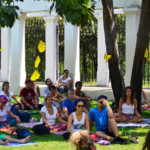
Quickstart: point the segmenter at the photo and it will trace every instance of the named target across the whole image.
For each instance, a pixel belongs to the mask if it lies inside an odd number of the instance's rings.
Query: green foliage
[[[18,15],[17,10],[19,10],[19,7],[17,6],[11,5],[14,0],[0,0],[0,27],[9,27],[11,28],[14,24],[15,20],[18,19]],[[24,1],[22,0],[15,0],[18,1]]]
[[[88,21],[90,21],[92,22],[94,18],[93,11],[94,13],[94,8],[95,4],[94,0],[90,1],[91,0],[53,0],[53,3],[51,7],[50,6],[50,10],[51,12],[54,7],[55,7],[57,13],[62,17],[66,16],[65,17],[66,21],[72,23],[73,25],[82,26],[82,27],[87,25]]]

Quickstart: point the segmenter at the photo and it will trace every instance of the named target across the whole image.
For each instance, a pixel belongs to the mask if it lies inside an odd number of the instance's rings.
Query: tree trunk
[[[123,93],[124,87],[124,82],[122,74],[120,69],[119,56],[117,41],[116,28],[114,17],[113,6],[113,0],[102,0],[104,15],[104,22],[105,36],[107,52],[107,55],[112,55],[112,56],[108,63],[109,63],[109,71],[111,82],[113,93],[118,106],[120,98],[121,98]]]
[[[135,92],[135,96],[138,102],[138,110],[141,114],[141,103],[142,85],[143,77],[145,65],[145,60],[144,56],[146,48],[148,49],[149,43],[150,24],[150,0],[142,0],[141,13],[139,26],[138,30],[136,46],[134,60],[132,72],[131,82],[131,86],[134,88]]]

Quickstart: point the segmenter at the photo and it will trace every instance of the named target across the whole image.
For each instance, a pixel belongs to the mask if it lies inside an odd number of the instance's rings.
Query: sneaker
[[[134,143],[134,144],[138,144],[139,143],[138,136],[132,136],[130,141]]]

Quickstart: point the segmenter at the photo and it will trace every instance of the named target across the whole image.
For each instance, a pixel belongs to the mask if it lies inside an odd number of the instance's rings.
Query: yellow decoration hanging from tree
[[[38,45],[38,48],[39,52],[43,53],[45,51],[45,47],[46,47],[44,42],[41,40],[40,41]]]
[[[112,56],[113,55],[107,55],[105,52],[104,57],[105,60],[107,64],[108,60],[109,61]]]
[[[35,80],[39,79],[40,75],[38,71],[36,70],[35,70],[32,75],[31,78],[32,81],[37,81]]]
[[[37,56],[35,62],[35,68],[37,68],[38,67],[41,60],[39,56]]]
[[[1,51],[6,49],[7,48],[3,48],[1,49],[0,50]]]

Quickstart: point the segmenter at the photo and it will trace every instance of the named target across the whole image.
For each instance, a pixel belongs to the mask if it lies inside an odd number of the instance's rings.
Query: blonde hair
[[[77,131],[79,132],[74,132],[71,136],[69,140],[71,143],[71,145],[76,147],[76,150],[89,150],[90,149],[90,145],[93,145],[93,141],[89,136],[87,131]]]

